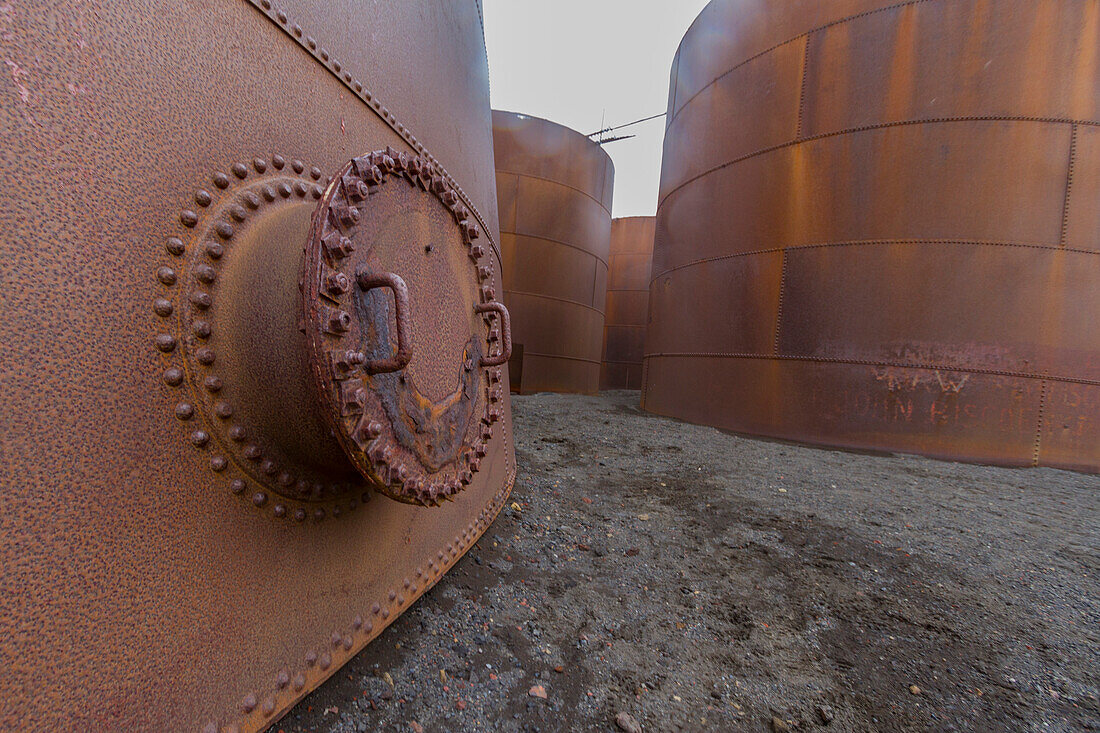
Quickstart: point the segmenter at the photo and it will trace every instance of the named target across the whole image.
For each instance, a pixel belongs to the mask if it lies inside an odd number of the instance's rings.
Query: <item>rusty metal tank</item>
[[[654,216],[619,217],[612,221],[604,332],[603,361],[601,367],[600,390],[623,389],[637,390],[641,388],[645,332],[648,313],[648,297],[655,224]]]
[[[503,268],[504,302],[512,313],[514,350],[510,368],[512,391],[528,393],[544,391],[594,393],[599,387],[611,222],[611,208],[614,171],[612,161],[603,148],[576,131],[537,117],[493,110],[493,128]]]
[[[657,221],[643,403],[652,412],[754,434],[853,448],[911,452],[964,461],[1100,470],[1100,207],[1100,4],[1083,0],[857,0],[817,1],[717,0],[707,6],[687,33],[673,62]]]
[[[507,391],[508,318],[499,300],[500,262],[486,56],[476,0],[423,0],[367,5],[349,0],[216,0],[201,3],[131,0],[91,5],[42,1],[0,8],[0,44],[7,64],[0,85],[0,145],[6,201],[0,208],[3,441],[0,571],[0,728],[7,730],[147,730],[246,731],[264,729],[367,644],[446,572],[494,520],[515,474]]]

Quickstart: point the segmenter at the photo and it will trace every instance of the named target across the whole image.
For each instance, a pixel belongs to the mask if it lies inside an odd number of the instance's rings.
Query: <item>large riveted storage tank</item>
[[[1100,3],[1087,0],[816,1],[718,0],[708,5],[685,36],[673,65],[656,233],[643,404],[649,411],[744,432],[846,447],[909,451],[958,460],[1100,470],[1100,65]]]
[[[537,117],[493,110],[493,127],[503,264],[504,300],[513,315],[513,354],[510,367],[512,391],[527,393],[543,391],[595,393],[599,386],[611,221],[611,208],[614,171],[612,161],[601,147],[576,131]]]
[[[0,16],[6,72],[0,80],[0,177],[9,196],[0,207],[0,258],[4,263],[0,328],[4,447],[0,520],[0,729],[244,731],[264,729],[383,630],[464,553],[495,517],[515,477],[506,388],[507,314],[495,297],[501,290],[486,55],[477,0],[421,0],[376,4],[295,0],[123,0],[94,4],[44,1],[10,4]]]
[[[640,389],[642,381],[642,363],[648,306],[648,297],[655,222],[655,217],[638,217],[615,218],[612,223],[608,281],[605,314],[603,362],[601,369],[600,389]]]

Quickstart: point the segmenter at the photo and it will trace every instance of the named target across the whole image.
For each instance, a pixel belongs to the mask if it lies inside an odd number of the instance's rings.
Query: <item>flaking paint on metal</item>
[[[482,214],[487,265],[499,283],[497,220],[484,47],[475,3],[419,0],[362,11],[358,3],[221,0],[201,5],[132,0],[89,7],[56,1],[13,6],[1,17],[0,47],[8,72],[0,80],[0,139],[9,200],[0,210],[2,226],[5,429],[0,520],[0,651],[4,668],[0,727],[16,730],[258,730],[266,727],[373,638],[464,553],[497,513],[515,477],[506,390],[497,433],[478,473],[458,501],[434,510],[376,498],[361,504],[352,470],[320,488],[321,498],[290,499],[296,451],[278,457],[237,422],[263,382],[306,353],[293,339],[256,340],[264,370],[252,387],[235,378],[248,368],[234,357],[226,314],[250,296],[234,269],[267,241],[251,228],[274,212],[315,207],[323,181],[351,157],[390,145],[413,156],[430,152]],[[295,413],[297,391],[271,407],[290,434],[311,435],[310,411]],[[275,301],[297,298],[297,283],[260,273]],[[320,470],[332,472],[341,452],[313,454]]]
[[[706,7],[684,38],[674,63],[657,220],[643,402],[650,411],[751,433],[846,447],[909,451],[959,460],[1100,470],[1100,324],[1095,317],[1100,280],[1099,169],[1094,151],[1100,138],[1100,7],[1096,3],[856,0],[776,5],[759,0],[717,0]]]

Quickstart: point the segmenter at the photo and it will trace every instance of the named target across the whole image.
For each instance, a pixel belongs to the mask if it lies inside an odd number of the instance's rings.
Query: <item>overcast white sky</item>
[[[671,60],[684,33],[708,0],[484,0],[484,15],[493,107],[542,117],[586,133],[666,111]],[[664,124],[663,117],[619,132],[639,136],[605,145],[615,164],[614,217],[655,214]]]

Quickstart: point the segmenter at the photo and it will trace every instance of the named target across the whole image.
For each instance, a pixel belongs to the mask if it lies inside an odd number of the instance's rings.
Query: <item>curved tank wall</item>
[[[717,0],[707,6],[685,36],[673,64],[656,232],[643,406],[649,411],[744,432],[839,446],[904,451],[969,461],[1100,470],[1100,197],[1100,4],[1083,0],[836,1]]]
[[[365,5],[357,0],[121,0],[88,7],[79,3],[32,2],[6,8],[0,45],[13,72],[0,78],[0,141],[5,189],[20,192],[0,206],[0,256],[4,263],[0,333],[5,456],[0,469],[0,660],[0,729],[250,731],[266,728],[373,639],[462,556],[500,510],[515,473],[506,394],[498,394],[502,374],[464,365],[464,343],[491,357],[490,329],[474,305],[483,288],[501,290],[486,51],[477,0],[421,0]],[[448,398],[456,378],[471,384],[469,404],[497,403],[463,463],[463,499],[434,508],[393,501],[375,491],[381,481],[356,474],[331,429],[311,431],[317,415],[338,425],[364,408],[364,389],[347,389],[343,412],[315,393],[305,366],[372,382],[354,349],[324,360],[300,343],[309,318],[329,312],[298,290],[304,252],[321,252],[310,232],[310,212],[332,202],[323,226],[373,226],[325,239],[325,262],[364,260],[382,243],[411,294],[412,380],[426,386],[419,406]],[[462,287],[436,291],[447,312],[419,288],[439,271]],[[373,292],[363,312],[387,315],[400,290]],[[330,306],[354,282],[328,271]],[[347,325],[344,312],[316,337],[334,340]],[[440,330],[430,316],[442,313],[457,332],[432,341]],[[242,326],[277,324],[281,341]],[[325,450],[292,452],[295,437]],[[470,411],[451,422],[467,425],[486,412]],[[406,462],[389,472],[391,484],[413,466]],[[290,373],[301,389],[276,391]],[[447,363],[419,357],[447,351]],[[380,434],[369,424],[360,441]]]
[[[611,223],[611,209],[614,169],[609,155],[598,145],[576,131],[536,117],[493,110],[493,125],[505,303],[512,315],[513,355],[509,366],[512,390],[524,393],[543,391],[595,393],[599,386]]]
[[[609,268],[605,314],[603,360],[601,368],[600,389],[640,389],[642,381],[642,365],[648,306],[649,283],[653,245],[655,217],[619,217],[612,221]]]

